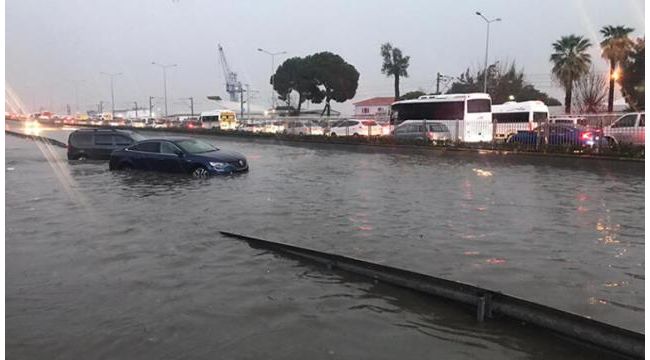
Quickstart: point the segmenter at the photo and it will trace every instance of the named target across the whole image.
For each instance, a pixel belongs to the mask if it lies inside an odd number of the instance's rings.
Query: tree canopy
[[[493,103],[498,104],[510,100],[512,95],[517,101],[539,100],[550,106],[560,105],[560,102],[535,88],[532,84],[527,83],[522,69],[518,70],[515,63],[501,65],[497,62],[488,67],[487,88]],[[473,75],[468,67],[467,70],[459,76],[457,80],[453,82],[447,93],[462,93],[483,92],[483,86],[484,70],[479,70]]]
[[[300,113],[301,106],[304,101],[309,100],[316,102],[322,101],[322,93],[319,91],[317,82],[314,74],[314,70],[310,63],[305,58],[293,57],[284,61],[278,68],[273,76],[272,81],[274,89],[278,94],[279,99],[286,102],[288,106],[292,106],[291,101],[291,93],[295,91],[298,95],[298,100],[296,106],[296,112]]]
[[[279,67],[274,75],[274,90],[279,94],[279,98],[290,105],[291,95],[294,91],[298,93],[297,110],[299,114],[301,103],[308,99],[314,103],[326,102],[324,110],[330,116],[330,101],[343,102],[353,98],[356,93],[358,85],[359,74],[355,67],[349,64],[338,55],[328,52],[321,52],[301,58],[297,57],[288,59]]]
[[[602,51],[602,57],[610,62],[610,77],[609,82],[608,105],[607,111],[611,112],[613,111],[615,75],[617,65],[624,61],[628,57],[628,53],[631,51],[634,43],[628,36],[635,29],[623,26],[614,26],[608,25],[603,27],[600,31],[604,38],[603,39],[600,44]]]
[[[383,62],[381,72],[386,75],[394,77],[394,83],[395,99],[399,99],[400,97],[399,83],[400,77],[408,77],[408,73],[407,70],[409,66],[410,56],[404,56],[399,48],[393,47],[390,43],[386,43],[381,46],[380,53],[383,59]]]
[[[426,95],[426,93],[422,91],[418,90],[414,91],[411,91],[404,94],[399,97],[399,100],[405,100],[416,99],[421,96]]]
[[[618,81],[621,86],[621,92],[630,108],[636,111],[645,110],[645,38],[638,38],[634,44],[632,50],[627,58],[621,63],[622,75]]]
[[[580,113],[598,113],[605,110],[605,102],[607,95],[607,77],[598,72],[592,67],[588,73],[575,82],[575,86],[574,101]]]
[[[565,89],[565,111],[567,114],[571,112],[571,103],[573,86],[575,82],[588,73],[591,63],[591,56],[586,52],[592,45],[590,41],[582,36],[570,35],[564,36],[552,44],[553,52],[550,57],[550,60],[553,64],[552,73],[555,78]]]

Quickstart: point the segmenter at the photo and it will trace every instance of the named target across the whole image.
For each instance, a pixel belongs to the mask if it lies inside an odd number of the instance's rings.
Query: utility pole
[[[193,118],[194,114],[194,108],[193,97],[189,97],[191,110],[191,115]]]
[[[100,101],[99,103],[98,110],[99,114],[102,114],[103,112],[103,101]]]
[[[243,118],[244,108],[244,100],[243,95],[244,91],[243,87],[240,86],[239,88],[240,94],[240,118],[244,119]]]
[[[135,117],[137,120],[138,116],[138,106],[137,101],[134,101],[135,109]]]
[[[272,109],[275,109],[275,99],[274,88],[275,60],[275,56],[284,54],[288,53],[286,51],[276,52],[270,52],[265,50],[261,48],[256,49],[260,52],[263,52],[271,56],[271,97]]]
[[[246,88],[247,96],[246,104],[247,102],[247,118],[250,119],[250,84],[245,84]]]
[[[440,85],[441,75],[438,71],[436,79],[436,95],[440,94],[439,87]]]
[[[153,96],[149,96],[149,113],[148,118],[153,118],[152,112],[153,106],[153,105],[152,101],[154,97]]]
[[[114,86],[114,77],[121,75],[123,74],[121,73],[109,73],[101,72],[101,74],[109,76],[110,80],[111,96],[111,100],[112,116],[114,119],[115,115],[115,107]]]
[[[488,52],[489,44],[490,24],[493,22],[497,22],[501,21],[501,18],[497,18],[489,20],[489,19],[485,17],[482,13],[477,11],[476,15],[480,16],[485,21],[487,25],[486,46],[485,56],[484,71],[484,93],[487,93],[487,72]]]
[[[178,64],[173,64],[167,65],[161,64],[154,62],[151,64],[156,65],[161,67],[163,71],[163,85],[164,89],[165,109],[165,117],[168,117],[167,96],[166,73],[166,69],[172,67],[176,67],[177,65]]]

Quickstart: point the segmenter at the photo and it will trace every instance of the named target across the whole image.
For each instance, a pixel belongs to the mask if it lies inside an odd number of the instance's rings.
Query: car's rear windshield
[[[179,140],[175,143],[185,151],[193,154],[204,153],[218,150],[219,149],[210,144],[205,142],[193,139],[189,139],[185,140]]]

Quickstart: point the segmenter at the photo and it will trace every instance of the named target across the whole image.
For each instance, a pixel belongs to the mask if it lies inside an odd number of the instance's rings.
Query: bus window
[[[491,112],[491,101],[488,99],[471,99],[467,101],[467,112],[470,113],[486,113]]]
[[[421,120],[425,119],[438,120],[464,120],[464,103],[461,101],[457,101],[453,102],[430,102],[402,104],[394,105],[393,114],[397,119],[399,123],[406,120]]]
[[[525,123],[529,122],[529,112],[514,112],[512,113],[493,113],[493,118],[496,123]]]
[[[548,113],[546,112],[534,112],[533,115],[533,121],[536,122],[546,122],[548,118]]]

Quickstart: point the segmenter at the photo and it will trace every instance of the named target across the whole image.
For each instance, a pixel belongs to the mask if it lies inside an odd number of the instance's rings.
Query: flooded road
[[[201,180],[165,174],[110,172],[106,162],[67,162],[64,150],[6,135],[6,210],[7,352],[11,357],[36,358],[52,354],[69,359],[92,354],[99,358],[215,358],[215,354],[228,358],[423,358],[435,354],[443,358],[589,358],[595,355],[520,327],[509,329],[488,323],[476,326],[472,314],[403,290],[320,269],[257,250],[217,234],[220,229],[374,261],[497,290],[638,331],[644,331],[644,174],[640,164],[562,159],[507,158],[477,155],[322,146],[295,146],[233,139],[207,138],[218,146],[246,154],[252,170],[247,174]],[[65,140],[65,132],[55,132],[51,137]]]

